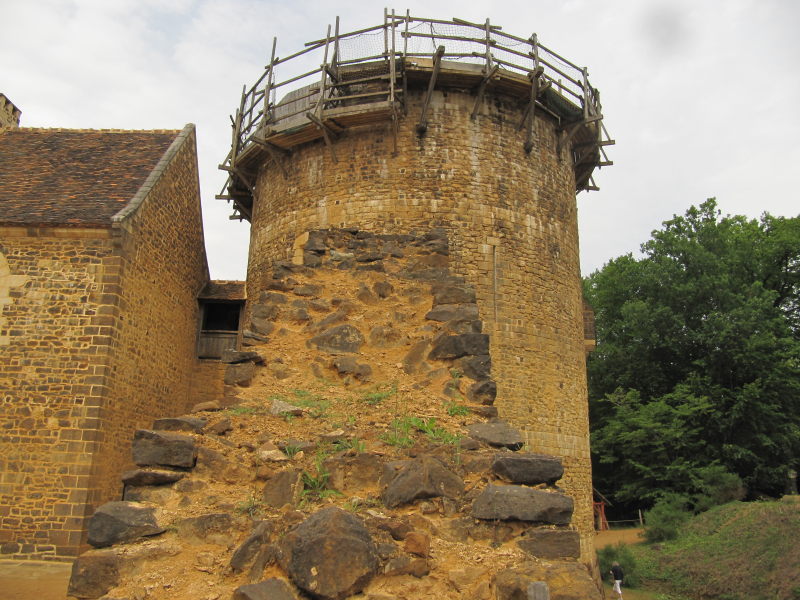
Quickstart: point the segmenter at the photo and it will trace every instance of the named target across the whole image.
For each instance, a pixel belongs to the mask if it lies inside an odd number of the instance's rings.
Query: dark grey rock
[[[486,355],[489,351],[489,336],[485,334],[470,333],[470,334],[443,336],[434,341],[433,346],[429,354],[429,359],[453,359],[468,355]]]
[[[476,298],[475,293],[472,288],[464,286],[457,286],[445,284],[431,286],[434,298],[433,302],[434,306],[442,305],[463,304],[476,303]]]
[[[477,320],[479,317],[477,304],[444,304],[433,307],[424,317],[428,320],[446,322],[458,319],[467,320]]]
[[[251,361],[255,363],[264,363],[264,358],[258,352],[252,351],[239,351],[232,349],[226,349],[222,351],[220,362],[228,364],[233,364]]]
[[[219,421],[208,427],[208,433],[222,436],[229,432],[233,430],[233,427],[230,418],[226,418],[220,421]]]
[[[201,433],[207,422],[206,419],[195,417],[186,416],[179,417],[156,419],[153,423],[152,429],[160,431],[171,431],[176,432],[180,431],[194,433]]]
[[[265,291],[260,294],[259,299],[259,304],[285,304],[289,301],[285,294],[271,291]]]
[[[273,321],[280,315],[280,308],[278,304],[274,303],[267,303],[263,304],[259,303],[253,306],[251,312],[251,317],[254,319],[261,319],[269,321]]]
[[[280,508],[288,504],[295,505],[300,498],[300,494],[303,488],[302,477],[302,472],[297,469],[291,469],[278,472],[267,480],[263,489],[262,496],[262,500],[268,505],[274,508]]]
[[[377,303],[378,299],[376,295],[367,287],[362,283],[356,293],[356,298],[365,304],[369,305],[373,305]]]
[[[319,296],[322,291],[322,286],[314,284],[307,284],[295,286],[292,292],[298,296],[309,297],[314,297]]]
[[[492,467],[494,474],[506,481],[518,484],[534,485],[544,483],[552,485],[563,476],[564,469],[560,458],[544,455],[529,453],[505,453],[495,455]]]
[[[323,260],[321,255],[315,252],[309,251],[304,251],[303,256],[303,263],[305,267],[315,268],[319,267],[323,264]]]
[[[406,555],[391,559],[386,564],[384,568],[384,574],[388,576],[409,575],[419,578],[425,577],[429,574],[430,570],[428,563],[424,558],[413,558]]]
[[[498,410],[495,406],[477,405],[470,405],[468,407],[471,413],[489,419],[493,419],[498,417]]]
[[[310,344],[315,345],[319,350],[328,352],[333,354],[340,353],[351,353],[358,352],[361,346],[365,341],[363,336],[357,328],[349,324],[343,324],[329,329],[310,339]]]
[[[370,329],[369,338],[369,342],[371,346],[382,348],[393,348],[405,345],[407,341],[407,337],[400,331],[392,326],[385,326],[379,325]]]
[[[479,320],[454,319],[444,323],[442,330],[443,331],[455,334],[482,333],[483,322]]]
[[[457,361],[456,366],[466,376],[476,381],[486,380],[490,378],[491,366],[491,359],[489,355],[481,355],[477,356],[470,356],[461,358]]]
[[[194,467],[197,451],[193,437],[174,433],[145,430],[137,430],[134,434],[132,448],[133,462],[140,466],[168,466],[186,468]]]
[[[340,308],[316,323],[308,326],[308,330],[313,333],[321,332],[332,326],[345,321],[349,312],[347,308],[341,306]]]
[[[370,251],[362,253],[356,254],[355,258],[356,262],[361,263],[369,263],[381,260],[384,256],[382,252],[374,251]]]
[[[420,340],[414,344],[406,355],[403,360],[403,369],[406,374],[416,374],[420,369],[426,355],[427,350],[430,344],[429,340]]]
[[[263,546],[268,542],[274,528],[271,522],[265,521],[261,521],[256,524],[251,533],[236,549],[233,554],[230,561],[230,566],[234,572],[242,572],[254,559]]]
[[[367,271],[385,273],[386,271],[383,261],[376,261],[371,263],[361,264],[356,267],[356,271],[366,272]]]
[[[400,245],[394,242],[389,242],[383,245],[383,253],[394,258],[404,258],[405,254]]]
[[[88,543],[95,547],[105,547],[116,543],[132,541],[140,538],[160,534],[166,530],[157,523],[154,513],[154,509],[134,502],[114,501],[100,506],[88,521]]]
[[[519,450],[524,444],[524,440],[521,433],[516,429],[511,427],[504,421],[498,420],[486,423],[478,423],[467,426],[468,433],[476,439],[495,447],[504,447],[514,450]]]
[[[327,239],[327,232],[320,230],[309,231],[309,237],[303,248],[307,251],[318,253],[322,253],[326,252],[328,248]]]
[[[176,471],[152,470],[137,469],[128,471],[122,474],[122,480],[123,484],[133,486],[156,486],[174,483],[185,477],[185,473]]]
[[[379,563],[376,546],[362,522],[354,515],[336,507],[331,506],[321,509],[285,535],[285,557],[286,569],[293,583],[306,592],[324,600],[339,600],[358,593],[366,586],[377,573]]]
[[[260,337],[260,341],[268,341],[267,336],[273,332],[275,328],[274,323],[267,319],[253,317],[251,320],[251,327],[254,331],[256,335]],[[259,338],[251,337],[251,339],[257,339]]]
[[[389,509],[412,502],[418,499],[444,496],[451,498],[457,498],[464,492],[464,482],[438,459],[430,456],[421,456],[404,464],[389,481],[382,497],[384,503]]]
[[[289,584],[285,580],[277,578],[271,578],[255,584],[247,584],[239,587],[233,592],[232,600],[297,600]]]
[[[358,363],[354,357],[348,356],[339,356],[333,360],[332,365],[340,375],[350,375],[363,380],[368,379],[372,373],[372,368],[367,364]]]
[[[389,297],[394,291],[394,287],[390,283],[386,281],[377,281],[373,286],[373,290],[376,296],[382,299]]]
[[[224,383],[227,385],[236,385],[246,387],[250,385],[255,374],[255,364],[252,362],[243,362],[245,363],[230,364],[226,367],[224,378]]]
[[[233,521],[229,513],[210,513],[194,517],[183,519],[175,523],[179,537],[191,544],[201,544],[210,543],[220,545],[229,545],[232,540],[232,531]]]
[[[73,564],[67,592],[68,596],[83,599],[95,599],[101,597],[119,584],[120,576],[120,559],[115,553],[108,551],[90,551],[79,556]]]
[[[545,559],[580,558],[580,536],[578,531],[545,529],[536,528],[528,530],[523,538],[517,541],[518,547],[535,557]]]
[[[467,389],[467,398],[473,402],[478,402],[485,405],[493,405],[496,398],[497,391],[497,387],[495,382],[491,380],[483,380],[471,384]]]
[[[569,524],[573,510],[573,499],[561,493],[550,492],[514,485],[498,486],[490,484],[474,501],[471,514],[474,518],[489,520],[515,520],[546,523],[558,525]]]

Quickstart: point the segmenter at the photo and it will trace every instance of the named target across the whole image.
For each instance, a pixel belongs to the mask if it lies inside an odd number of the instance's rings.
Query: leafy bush
[[[637,560],[630,548],[624,543],[621,542],[613,546],[607,546],[597,551],[597,556],[602,576],[605,580],[610,580],[611,576],[610,573],[612,562],[618,562],[622,568],[624,573],[624,586],[633,588],[641,586],[641,578],[638,572],[638,565]]]
[[[675,539],[677,537],[679,528],[691,517],[691,512],[687,510],[688,500],[683,496],[676,494],[665,494],[650,510],[645,512],[645,526],[644,535],[647,542],[657,542]]]
[[[728,503],[728,502],[741,500],[745,494],[745,489],[741,478],[737,475],[728,471],[721,464],[713,464],[697,470],[698,479],[696,486],[700,491],[694,498],[694,512],[703,512],[713,507]]]

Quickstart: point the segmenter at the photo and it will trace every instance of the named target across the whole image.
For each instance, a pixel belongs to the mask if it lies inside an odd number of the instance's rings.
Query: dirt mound
[[[556,487],[552,457],[534,457],[514,463],[530,470],[509,481],[508,465],[496,458],[511,455],[520,445],[470,437],[468,426],[496,416],[488,336],[483,335],[473,292],[447,270],[447,241],[440,232],[403,236],[377,236],[351,230],[313,232],[297,246],[296,263],[277,263],[268,290],[251,302],[243,352],[227,352],[229,392],[216,404],[201,406],[188,418],[159,421],[170,433],[137,434],[133,455],[142,457],[139,472],[126,473],[124,498],[135,512],[153,506],[160,534],[87,552],[76,562],[70,589],[74,597],[124,600],[257,598],[261,587],[294,597],[387,599],[433,597],[482,599],[524,597],[533,573],[550,584],[551,599],[600,596],[585,567],[578,562],[578,537],[568,524],[573,502]],[[171,463],[177,455],[184,461],[188,447],[197,460],[193,469]],[[358,548],[359,564],[347,563],[347,548]],[[305,531],[313,531],[317,543],[301,539]],[[347,582],[330,574],[354,572]],[[321,509],[342,508],[349,516]],[[530,498],[536,498],[537,511],[529,509]]]

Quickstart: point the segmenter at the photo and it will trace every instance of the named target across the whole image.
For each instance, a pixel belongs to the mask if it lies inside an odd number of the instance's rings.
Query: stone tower
[[[493,377],[497,384],[496,405],[502,417],[524,431],[530,451],[562,456],[565,468],[563,485],[576,501],[573,523],[581,533],[583,558],[591,556],[593,531],[583,310],[579,263],[576,192],[597,189],[592,177],[595,168],[611,164],[605,157],[606,136],[597,90],[589,84],[586,72],[530,37],[511,36],[497,26],[384,14],[383,23],[357,32],[340,34],[338,22],[325,36],[286,58],[276,58],[274,42],[271,62],[256,84],[246,90],[234,117],[233,146],[223,166],[230,176],[222,197],[233,202],[236,217],[251,221],[247,297],[256,299],[267,287],[275,261],[291,259],[309,231],[328,228],[354,228],[380,234],[402,234],[440,228],[448,232],[450,269],[474,287],[485,332],[489,334]],[[304,74],[303,63],[323,66]]]

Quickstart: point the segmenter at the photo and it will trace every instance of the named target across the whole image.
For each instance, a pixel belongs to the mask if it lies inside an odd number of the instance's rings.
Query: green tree
[[[800,217],[786,218],[764,214],[758,221],[739,216],[722,216],[713,198],[664,223],[642,247],[643,258],[625,255],[611,261],[584,281],[587,298],[596,311],[598,348],[589,360],[590,411],[595,479],[600,488],[622,502],[653,501],[663,493],[674,492],[690,497],[702,494],[704,469],[712,465],[730,475],[738,475],[751,493],[781,493],[787,468],[800,456]]]

